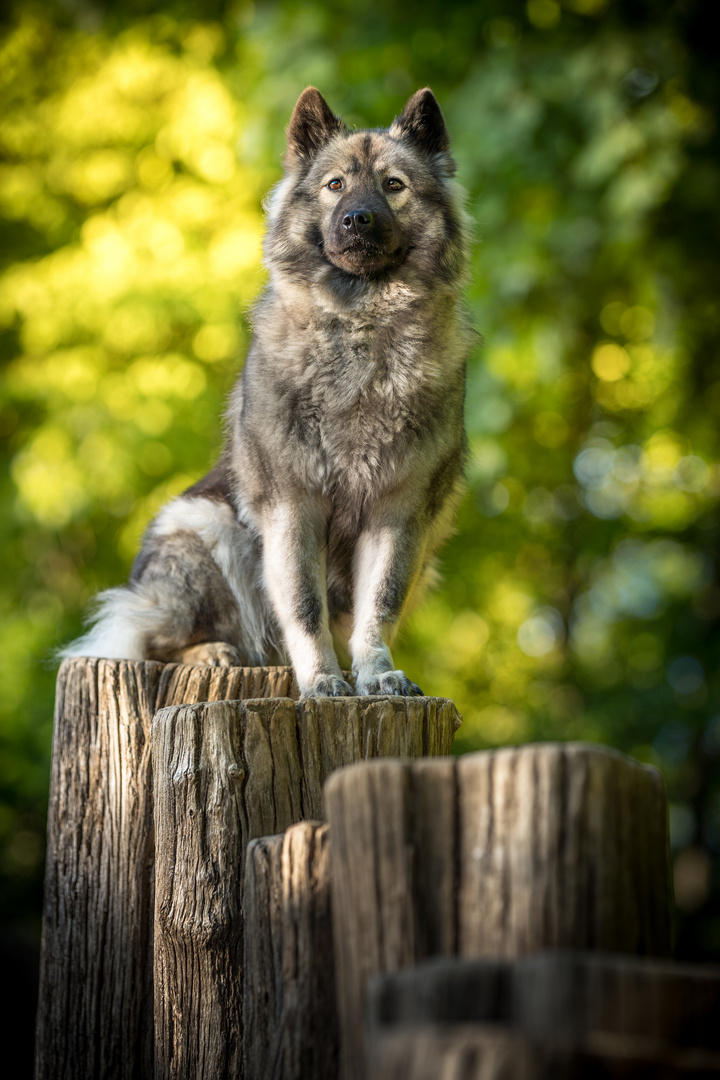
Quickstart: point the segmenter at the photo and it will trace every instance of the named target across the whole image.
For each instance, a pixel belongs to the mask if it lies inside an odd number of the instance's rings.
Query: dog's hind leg
[[[203,665],[225,667],[238,666],[241,662],[240,652],[233,646],[226,642],[204,642],[197,645],[189,647],[180,651],[178,658],[182,663],[190,665]]]
[[[253,666],[284,661],[275,643],[277,630],[260,578],[260,549],[245,527],[238,523],[229,505],[212,499],[181,496],[166,507],[149,527],[127,587],[108,590],[98,598],[98,609],[89,632],[61,652],[65,656],[81,655],[227,666],[238,664]]]
[[[217,666],[230,666],[240,663],[241,657],[238,649],[239,611],[219,571],[194,534],[177,534],[153,545],[151,553],[146,552],[141,568],[126,587],[107,590],[97,598],[97,608],[92,625],[85,635],[62,651],[63,656],[93,656],[122,659],[145,659]]]

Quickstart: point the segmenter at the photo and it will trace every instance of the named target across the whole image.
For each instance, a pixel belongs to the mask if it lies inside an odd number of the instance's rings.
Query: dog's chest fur
[[[287,340],[281,354],[268,359],[279,425],[285,432],[293,469],[325,494],[379,494],[382,489],[402,481],[410,446],[416,452],[427,433],[433,401],[448,377],[447,364],[439,364],[433,322],[418,311],[405,311],[381,318],[345,319],[335,316],[318,316]]]

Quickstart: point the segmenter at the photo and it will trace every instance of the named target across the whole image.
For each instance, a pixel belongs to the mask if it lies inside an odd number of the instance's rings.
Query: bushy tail
[[[131,587],[114,587],[104,591],[95,598],[94,607],[89,619],[90,627],[85,634],[57,651],[57,657],[61,659],[80,656],[99,657],[109,659],[145,659],[144,645],[149,634],[159,630],[167,616],[152,596],[135,590]]]

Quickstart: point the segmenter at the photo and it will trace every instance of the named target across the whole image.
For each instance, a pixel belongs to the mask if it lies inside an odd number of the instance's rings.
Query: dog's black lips
[[[384,250],[376,244],[361,238],[354,237],[343,247],[335,250],[329,249],[324,240],[318,246],[324,259],[337,269],[357,277],[378,277],[397,269],[406,259],[411,247],[405,249],[401,246],[390,252]]]

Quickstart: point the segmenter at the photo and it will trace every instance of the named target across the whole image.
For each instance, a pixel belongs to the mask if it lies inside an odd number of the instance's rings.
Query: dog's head
[[[442,113],[432,92],[426,88],[414,94],[389,129],[351,131],[331,110],[319,91],[311,87],[303,92],[295,107],[287,132],[286,174],[270,203],[271,230],[268,245],[268,262],[274,267],[318,281],[331,277],[338,285],[346,278],[379,282],[411,263],[422,267],[425,273],[445,275],[458,264],[459,203],[450,180],[456,168],[449,152],[449,139]]]

